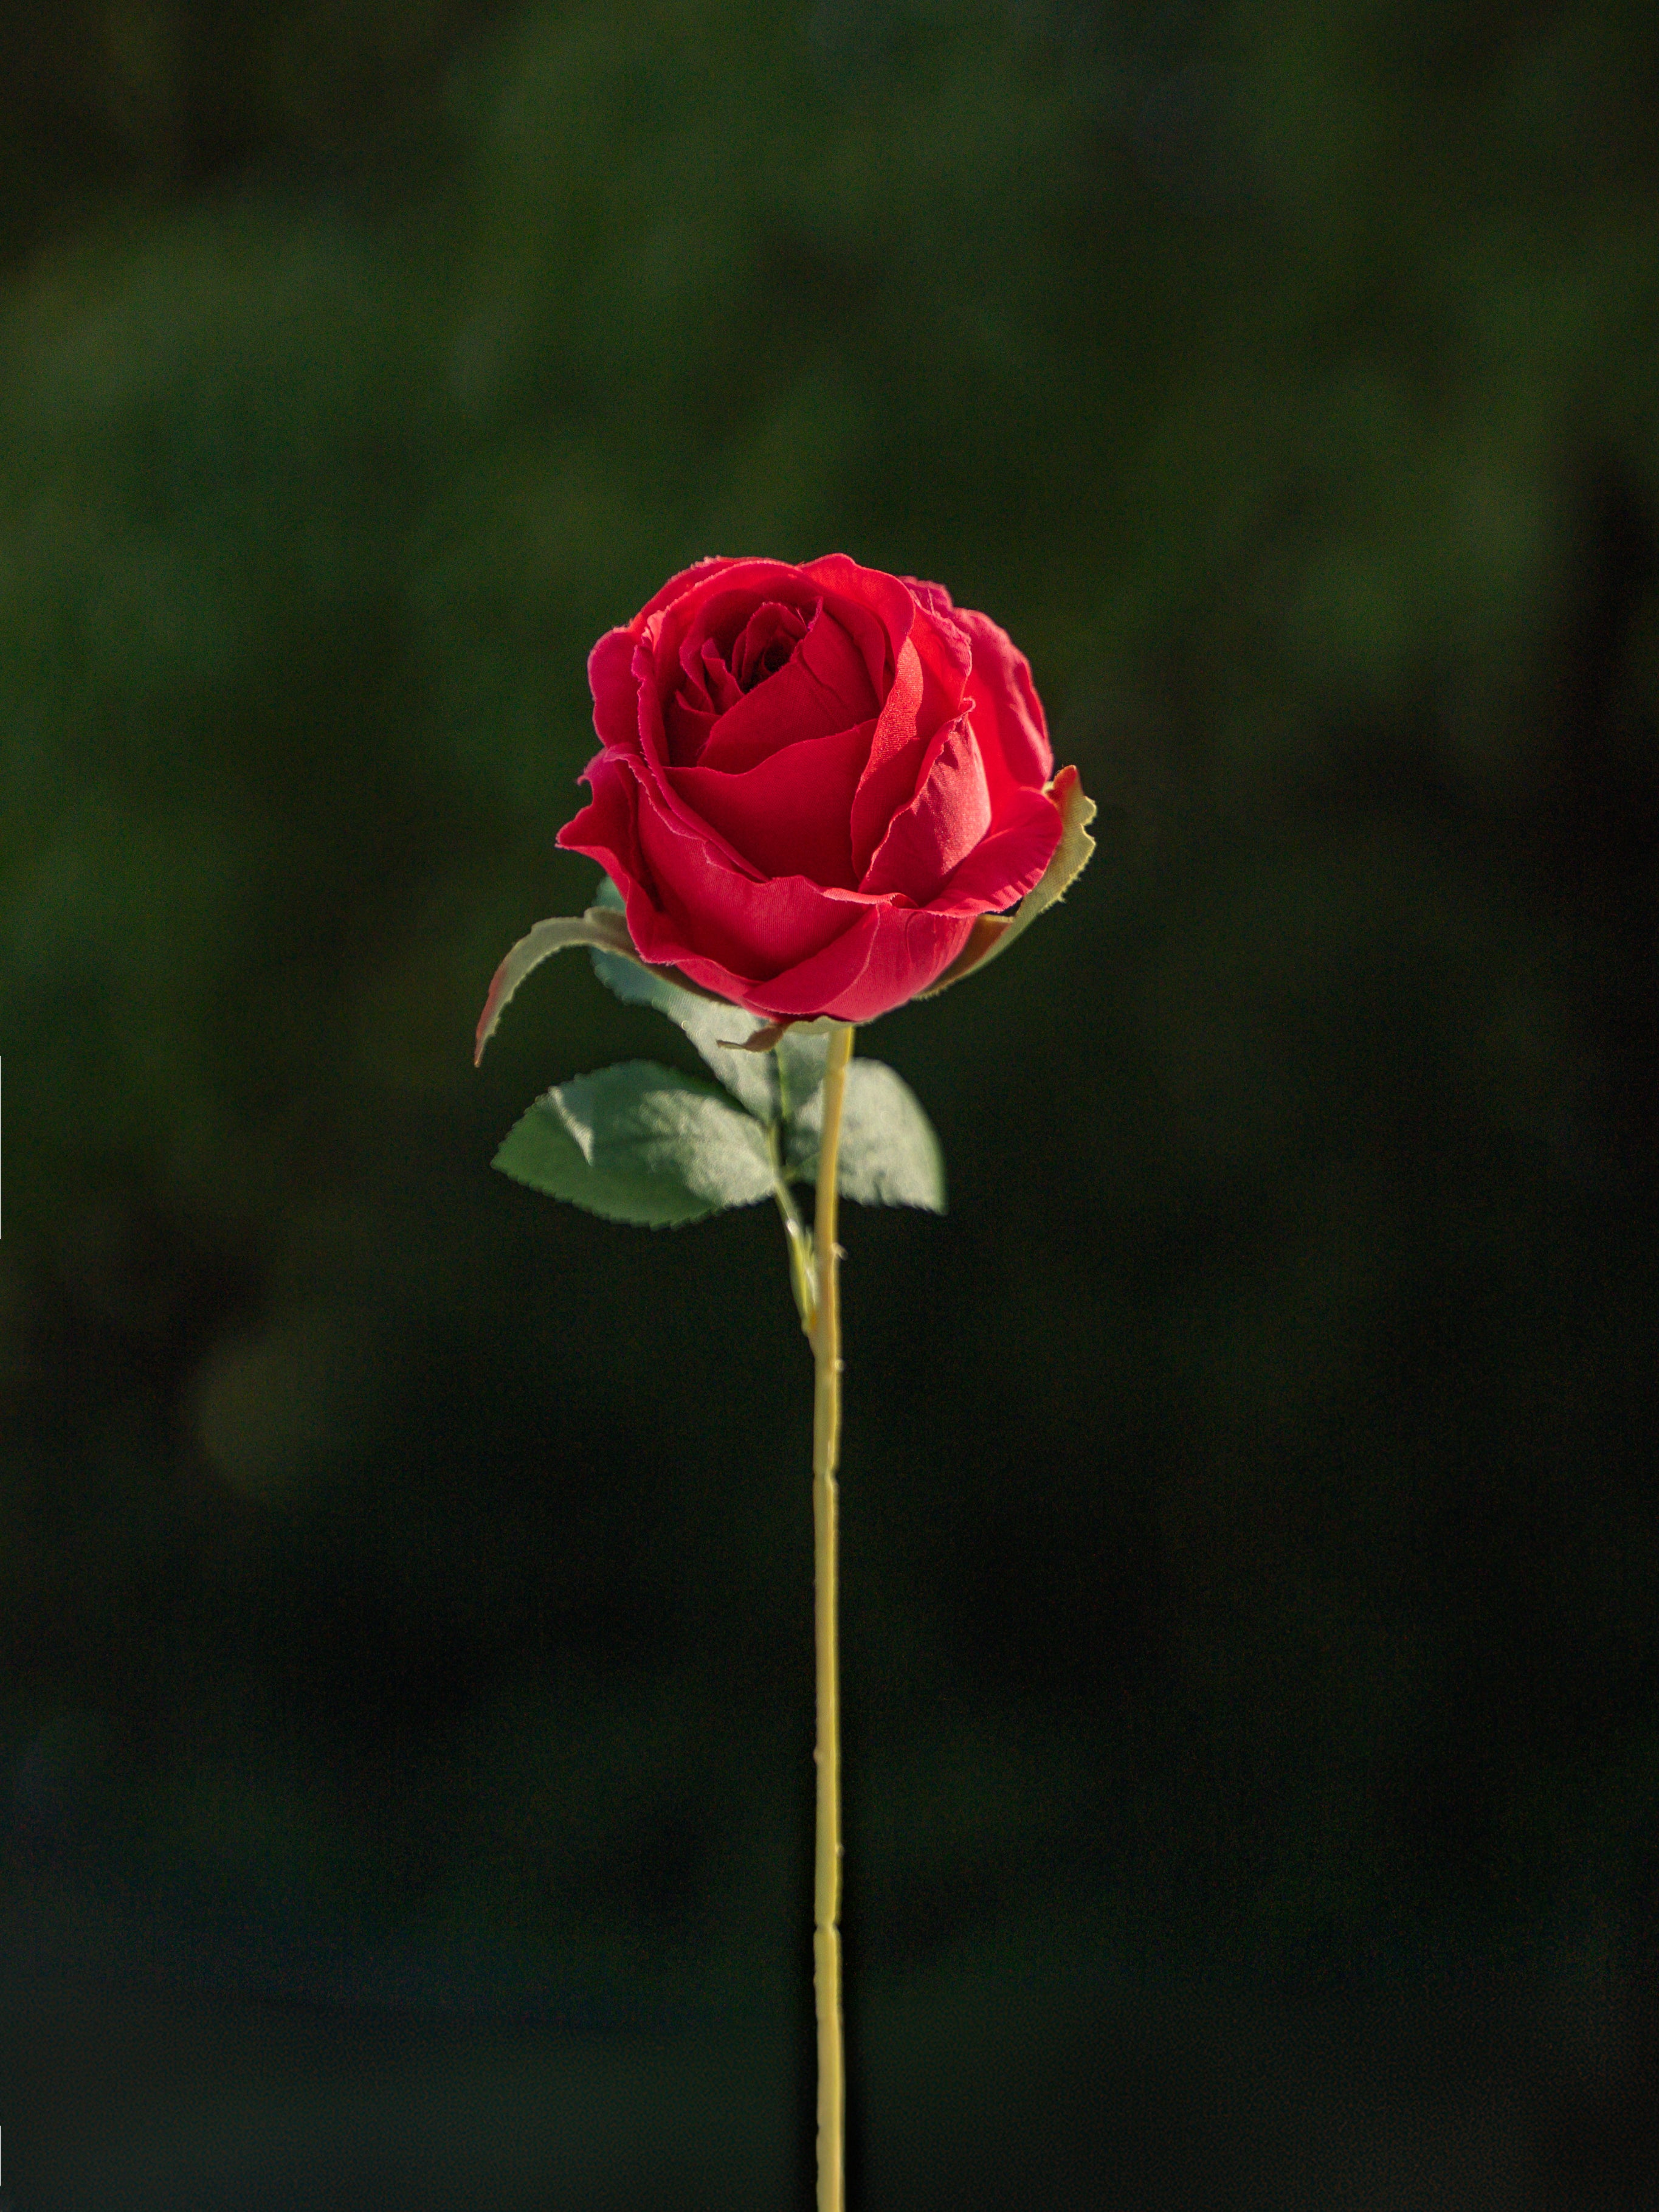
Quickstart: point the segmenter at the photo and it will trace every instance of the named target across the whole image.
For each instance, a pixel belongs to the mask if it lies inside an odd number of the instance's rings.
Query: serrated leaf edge
[[[569,1085],[637,1067],[664,1079],[663,1088],[703,1096],[754,1124],[762,1135],[771,1174],[771,1188],[745,1200],[713,1200],[674,1221],[646,1222],[587,1198],[555,1198],[617,1225],[664,1230],[692,1226],[718,1213],[763,1203],[769,1194],[788,1203],[787,1186],[780,1172],[773,1131],[719,1083],[652,1061],[632,1060],[572,1077],[539,1094],[520,1115],[497,1147],[490,1164],[509,1179],[540,1195],[555,1195],[520,1174],[501,1158],[513,1137],[543,1108],[552,1112],[590,1170],[593,1165],[592,1146],[574,1122],[562,1095]]]

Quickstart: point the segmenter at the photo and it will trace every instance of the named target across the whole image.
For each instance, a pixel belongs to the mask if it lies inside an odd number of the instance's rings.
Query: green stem
[[[844,2212],[844,2092],[839,1919],[842,1870],[837,1607],[837,1514],[842,1366],[838,1297],[837,1167],[847,1070],[853,1049],[854,1030],[843,1024],[830,1036],[825,1066],[814,1243],[817,1283],[812,1341],[815,1360],[813,1480],[817,1736],[814,1930],[814,1978],[818,2049],[817,2129],[817,2212]]]
[[[783,1171],[777,1127],[769,1127],[766,1133],[773,1179],[773,1192],[787,1242],[792,1289],[805,1332],[811,1342],[813,1336],[817,1308],[815,1270],[811,1237],[804,1224]]]

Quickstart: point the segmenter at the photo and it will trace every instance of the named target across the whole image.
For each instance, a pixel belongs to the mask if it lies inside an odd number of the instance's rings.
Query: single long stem
[[[813,1470],[817,1740],[814,1919],[814,1979],[817,2033],[817,2212],[844,2212],[844,2087],[839,1919],[842,1850],[841,1838],[837,1587],[838,1465],[842,1366],[838,1297],[837,1167],[847,1070],[853,1049],[854,1030],[846,1024],[833,1031],[827,1051],[817,1179],[814,1251],[817,1270]]]

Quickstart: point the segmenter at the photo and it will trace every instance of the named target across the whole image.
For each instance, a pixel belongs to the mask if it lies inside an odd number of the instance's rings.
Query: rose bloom
[[[592,799],[559,834],[559,845],[598,860],[622,894],[633,946],[646,963],[670,964],[699,987],[767,1018],[866,1022],[928,989],[963,951],[976,917],[1011,908],[1038,884],[1062,836],[1050,744],[1027,661],[994,621],[953,604],[941,586],[864,568],[836,553],[798,566],[764,559],[708,559],[669,580],[630,623],[604,635],[588,661],[600,750],[583,772]]]

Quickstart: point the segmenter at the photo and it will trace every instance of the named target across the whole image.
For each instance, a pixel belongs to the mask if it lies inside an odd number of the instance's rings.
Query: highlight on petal
[[[964,627],[973,644],[973,670],[969,687],[974,701],[972,723],[984,754],[993,800],[1000,811],[1006,787],[1042,787],[1055,772],[1042,708],[1031,678],[1029,662],[999,624],[973,610],[957,609],[954,618]]]
[[[851,830],[854,867],[860,876],[867,869],[895,812],[914,798],[927,746],[927,737],[918,725],[925,679],[921,657],[908,638],[898,652],[892,684],[876,722],[867,761],[852,805]]]
[[[1040,881],[1011,915],[984,915],[973,923],[966,944],[929,988],[917,994],[929,998],[1000,953],[1043,912],[1062,897],[1092,856],[1096,843],[1087,830],[1098,809],[1084,793],[1077,769],[1067,766],[1046,787],[1046,794],[1059,806],[1063,824],[1060,843]]]

